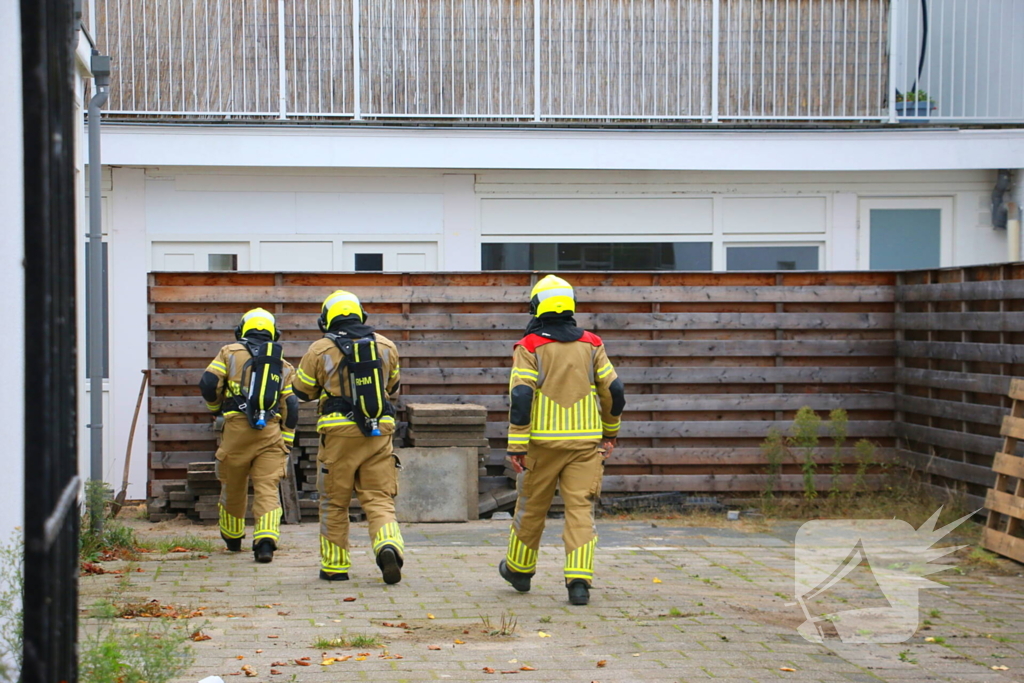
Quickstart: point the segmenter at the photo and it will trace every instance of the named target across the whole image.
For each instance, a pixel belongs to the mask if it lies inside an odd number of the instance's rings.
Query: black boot
[[[274,542],[269,539],[264,539],[255,544],[253,549],[255,561],[261,563],[269,563],[273,560],[273,556],[276,549]]]
[[[221,537],[225,543],[227,550],[231,552],[240,552],[241,550],[242,538],[230,538],[221,533]]]
[[[386,545],[377,555],[377,563],[382,572],[383,578],[386,584],[398,584],[401,580],[401,568],[403,563],[395,548]]]
[[[322,569],[320,569],[319,578],[326,581],[348,581],[349,579],[348,573],[344,572],[328,572]]]
[[[570,604],[575,605],[587,605],[589,601],[589,587],[585,580],[577,579],[570,582],[567,588]]]
[[[525,593],[530,591],[533,574],[529,574],[515,571],[508,568],[506,561],[503,559],[499,564],[499,575],[508,582],[519,592]]]

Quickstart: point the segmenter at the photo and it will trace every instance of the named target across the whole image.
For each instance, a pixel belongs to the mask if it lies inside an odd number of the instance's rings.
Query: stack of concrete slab
[[[489,442],[486,436],[487,411],[484,406],[471,404],[444,404],[408,403],[407,410],[409,424],[406,441],[409,446],[417,448],[447,448],[451,447],[476,448],[481,458],[489,452]]]

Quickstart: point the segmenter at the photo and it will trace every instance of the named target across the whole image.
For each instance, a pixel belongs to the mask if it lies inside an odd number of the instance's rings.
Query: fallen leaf
[[[259,654],[263,652],[263,649],[258,649],[254,651],[256,652],[254,653]]]
[[[550,635],[542,631],[537,631],[537,635],[542,638],[547,638],[551,637]]]
[[[508,671],[503,670],[502,672],[501,670],[501,674],[517,674],[520,672],[517,670],[506,670]]]
[[[1010,668],[1004,665],[995,665],[990,667],[992,669],[990,670],[999,671],[1006,671]]]
[[[935,638],[933,637],[926,637],[925,640],[925,642],[932,643],[936,642]]]
[[[286,616],[290,615],[290,612],[286,611],[279,611],[276,613],[280,616]]]
[[[428,650],[438,651],[441,650],[441,647],[436,645],[428,645]]]
[[[332,622],[335,623],[340,623],[343,621],[339,619],[333,619]]]
[[[363,652],[365,653],[357,653],[357,656],[364,657],[369,657],[371,653],[367,652]]]
[[[355,661],[364,661],[368,658],[365,656],[357,656],[356,658],[355,656]]]
[[[521,672],[522,671],[535,671],[538,670],[534,668],[529,666],[524,666],[520,667]]]
[[[495,669],[494,669],[490,667],[483,667],[483,672],[488,674],[492,674],[496,673]]]
[[[789,667],[780,667],[780,671],[789,672],[793,672],[797,671],[793,668]]]
[[[635,657],[639,657],[641,656],[640,653],[633,653],[632,656]]]
[[[454,642],[454,643],[458,645],[465,644],[465,641],[459,639],[455,639]]]
[[[509,662],[507,663],[518,663],[518,660],[516,659],[512,659],[507,661]]]
[[[274,662],[270,665],[275,667],[282,666],[288,666],[287,662],[279,661],[278,662]]]
[[[170,553],[183,553],[188,552],[190,551],[186,548],[180,546],[176,546],[168,551]]]
[[[277,635],[268,635],[267,638],[270,639],[277,639],[281,636]]]
[[[271,670],[270,668],[270,674],[273,675],[280,675],[282,672],[278,670],[272,668]]]
[[[239,655],[235,657],[237,658],[235,659],[239,660],[243,660],[245,656]]]
[[[251,665],[245,665],[241,667],[246,677],[255,677],[259,674],[253,669]]]
[[[345,602],[352,602],[356,601],[356,598],[354,597],[347,597],[343,598],[344,603]]]
[[[663,582],[658,578],[656,577],[652,579],[652,583],[659,584]]]
[[[435,616],[432,614],[428,613],[427,616],[428,619],[435,619]]]
[[[471,632],[468,630],[463,630],[463,634],[468,634]]]
[[[311,666],[311,663],[308,661],[304,661],[299,659],[295,659],[297,660],[294,660],[295,664],[301,666]]]
[[[211,636],[204,634],[201,630],[197,630],[190,635],[190,640],[197,642],[212,640]]]
[[[336,656],[335,661],[339,662],[343,662],[347,661],[353,657],[350,655],[342,655],[344,656],[337,657]]]
[[[321,666],[328,666],[332,665],[337,661],[336,658],[326,658],[321,661]]]
[[[604,668],[607,664],[607,660],[598,660],[596,664],[597,668]]]

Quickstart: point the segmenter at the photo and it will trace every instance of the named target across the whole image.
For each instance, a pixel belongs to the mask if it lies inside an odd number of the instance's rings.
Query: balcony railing
[[[112,55],[115,67],[108,117],[172,117],[189,119],[432,120],[535,122],[644,122],[839,121],[894,122],[901,119],[1024,121],[1024,68],[1015,54],[1014,25],[1023,21],[1012,0],[926,0],[927,18],[918,0],[90,0],[87,9],[100,49]]]

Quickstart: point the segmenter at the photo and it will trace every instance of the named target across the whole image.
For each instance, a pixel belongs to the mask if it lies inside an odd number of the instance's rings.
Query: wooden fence
[[[900,273],[896,296],[897,356],[897,434],[900,438],[899,459],[927,475],[928,483],[939,491],[962,487],[972,508],[983,507],[986,490],[996,482],[992,469],[994,454],[1001,449],[1000,426],[1009,412],[1010,400],[1007,395],[1012,377],[1024,377],[1024,264],[1001,265]]]
[[[766,480],[759,445],[772,427],[787,429],[797,409],[806,405],[820,412],[842,407],[850,413],[850,438],[869,438],[880,446],[882,457],[892,457],[895,444],[895,273],[567,273],[578,291],[579,323],[602,336],[628,390],[620,447],[607,464],[605,492],[684,491],[738,494],[760,491]],[[361,274],[161,273],[150,275],[150,327],[152,380],[150,434],[151,495],[168,482],[181,483],[187,462],[212,459],[215,433],[195,383],[246,309],[261,305],[277,314],[287,356],[295,363],[318,334],[315,321],[323,297],[340,287],[360,295],[377,329],[397,342],[402,357],[404,401],[474,402],[488,407],[492,466],[502,464],[506,434],[508,373],[512,345],[528,322],[527,300],[533,273],[505,273]],[[778,484],[781,490],[801,488],[798,464],[786,463]],[[851,465],[855,456],[849,447],[841,455]],[[854,475],[847,472],[839,478],[848,487]],[[821,475],[820,487],[830,486],[829,475]],[[300,441],[316,435],[299,433]]]

